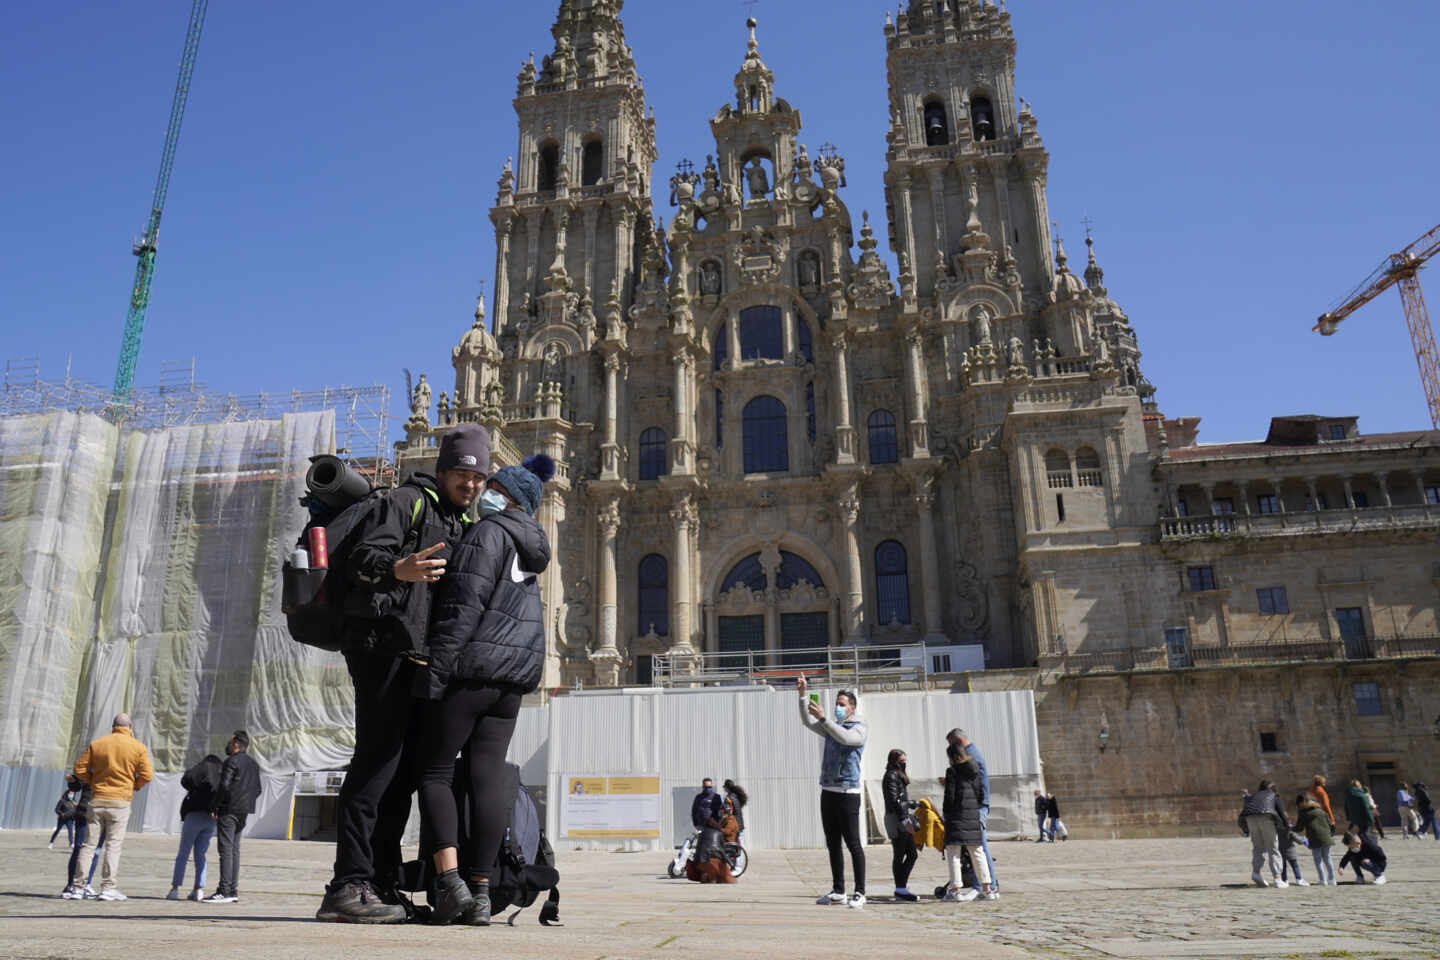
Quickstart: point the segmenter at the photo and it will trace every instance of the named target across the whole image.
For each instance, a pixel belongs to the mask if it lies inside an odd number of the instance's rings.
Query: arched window
[[[723,392],[717,389],[715,392],[715,444],[718,449],[723,447],[724,403]]]
[[[745,308],[739,312],[740,359],[751,360],[759,358],[784,359],[784,343],[782,313],[779,307],[769,306]]]
[[[1045,463],[1047,478],[1047,486],[1052,489],[1059,488],[1069,488],[1074,486],[1069,457],[1063,450],[1052,449],[1045,454]]]
[[[559,146],[552,142],[541,147],[538,155],[537,190],[554,190],[557,186],[559,162]]]
[[[722,323],[715,333],[713,345],[714,369],[721,370],[727,358],[728,352],[728,325]]]
[[[898,541],[888,540],[878,544],[875,553],[875,570],[878,622],[882,625],[893,623],[910,624],[910,610],[906,551]]]
[[[808,442],[812,444],[816,441],[816,404],[814,382],[809,382],[806,386],[806,417]]]
[[[898,463],[898,445],[895,415],[887,410],[874,410],[867,419],[869,458],[872,464]]]
[[[745,473],[787,471],[788,467],[788,437],[787,412],[782,402],[773,396],[763,395],[750,400],[742,410],[743,430],[743,456]]]
[[[971,97],[970,108],[973,136],[976,141],[989,141],[994,140],[996,136],[993,107],[990,100],[983,96]]]
[[[751,591],[762,592],[767,588],[767,580],[765,572],[760,562],[760,553],[755,553],[744,558],[735,565],[727,575],[720,588],[721,593],[727,592],[738,584],[745,584]]]
[[[788,589],[803,581],[817,587],[824,587],[823,579],[816,569],[807,561],[793,553],[782,550],[780,554],[781,563],[777,575],[777,589]]]
[[[581,182],[584,187],[598,184],[603,177],[603,143],[599,140],[592,140],[584,144],[582,155],[582,177]]]
[[[651,631],[660,636],[668,636],[668,565],[665,557],[658,554],[649,554],[640,561],[638,568],[638,611],[637,632],[643,636]]]
[[[935,99],[925,104],[923,112],[925,140],[927,146],[940,146],[950,143],[950,133],[948,127],[948,120],[943,102]]]
[[[795,319],[798,351],[807,363],[814,363],[813,339],[809,326],[803,318],[797,316]]]
[[[666,436],[663,430],[657,427],[651,427],[642,432],[639,441],[639,479],[643,481],[655,479],[666,474],[667,470],[666,459]]]
[[[1081,486],[1103,486],[1103,473],[1100,460],[1095,450],[1088,447],[1082,447],[1077,450],[1075,465],[1077,484]]]

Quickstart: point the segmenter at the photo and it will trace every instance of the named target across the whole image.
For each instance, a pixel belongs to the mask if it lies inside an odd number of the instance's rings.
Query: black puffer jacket
[[[947,769],[943,807],[946,844],[962,844],[969,846],[981,844],[983,834],[979,811],[987,800],[977,766],[971,759],[961,763],[952,765]]]
[[[219,787],[222,762],[218,756],[212,754],[206,756],[183,774],[181,784],[187,791],[180,808],[180,816],[182,820],[191,812],[200,812],[209,813],[213,804],[215,792]]]
[[[470,526],[457,547],[438,591],[428,645],[429,668],[417,673],[415,694],[430,699],[439,699],[451,681],[481,682],[513,686],[529,693],[539,686],[545,655],[544,624],[538,577],[549,566],[550,544],[540,524],[522,511],[512,509],[493,514]]]
[[[344,567],[353,587],[345,595],[344,649],[403,654],[423,650],[434,592],[430,583],[398,581],[393,574],[395,562],[436,542],[446,544],[430,558],[449,560],[465,529],[464,512],[454,507],[440,491],[434,478],[419,472],[374,504],[369,515],[363,520]]]

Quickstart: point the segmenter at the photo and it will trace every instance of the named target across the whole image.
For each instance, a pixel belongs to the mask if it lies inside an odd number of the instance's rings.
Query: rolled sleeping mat
[[[312,456],[305,480],[307,489],[317,498],[334,510],[339,511],[369,495],[373,491],[370,482],[338,457],[326,454]]]

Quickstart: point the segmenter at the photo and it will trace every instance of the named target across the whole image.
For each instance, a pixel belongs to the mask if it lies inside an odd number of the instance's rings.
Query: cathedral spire
[[[1098,296],[1105,296],[1107,291],[1103,284],[1104,273],[1102,268],[1098,265],[1093,248],[1093,238],[1087,234],[1085,241],[1087,248],[1087,266],[1084,273],[1087,287]]]
[[[749,33],[745,58],[740,70],[735,77],[737,111],[743,114],[766,114],[774,107],[774,74],[761,59],[756,35],[757,21],[751,16],[746,22]]]

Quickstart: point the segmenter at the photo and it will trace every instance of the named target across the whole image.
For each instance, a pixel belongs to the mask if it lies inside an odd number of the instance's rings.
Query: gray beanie
[[[481,425],[472,423],[459,425],[445,434],[442,439],[436,465],[437,474],[452,469],[461,469],[489,475],[491,456],[491,438],[487,429]]]

